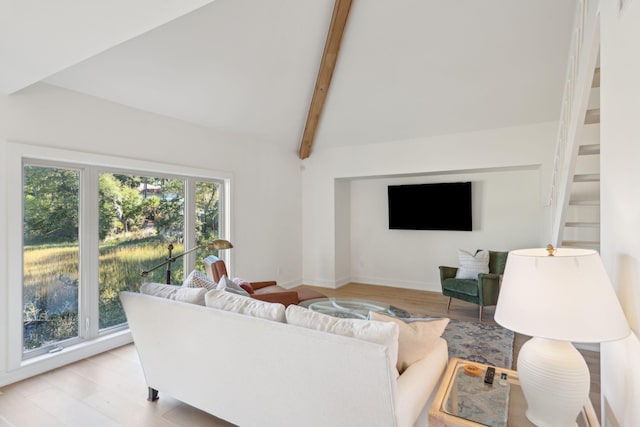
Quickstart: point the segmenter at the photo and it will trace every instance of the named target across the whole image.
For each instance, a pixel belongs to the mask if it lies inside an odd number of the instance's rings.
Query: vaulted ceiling
[[[44,82],[125,105],[271,143],[298,151],[334,6],[334,0],[103,0],[3,0],[0,4],[0,91],[11,95],[36,82]],[[353,0],[333,77],[314,142],[314,149],[398,140],[558,120],[575,5],[575,0]]]

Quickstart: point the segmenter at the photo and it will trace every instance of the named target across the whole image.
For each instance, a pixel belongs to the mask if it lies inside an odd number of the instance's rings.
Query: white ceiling
[[[208,0],[108,0],[0,0],[0,92],[12,93],[105,50],[163,24],[212,1]]]
[[[295,152],[299,146],[335,0],[109,0],[0,0],[0,91],[10,94],[39,80],[137,108],[281,145]],[[558,120],[576,0],[354,0],[314,148],[405,139]]]

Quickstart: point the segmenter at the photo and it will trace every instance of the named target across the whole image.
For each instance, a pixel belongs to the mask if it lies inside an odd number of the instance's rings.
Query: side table
[[[516,371],[500,368],[496,369],[493,385],[484,384],[484,376],[488,365],[455,358],[451,358],[439,388],[429,412],[429,427],[461,427],[476,426],[509,427],[534,426],[525,416],[527,406]],[[576,421],[578,427],[599,427],[599,423],[591,402],[588,399]],[[482,370],[481,376],[472,376],[464,372],[465,365],[474,365]],[[501,380],[501,374],[506,374],[506,380]]]

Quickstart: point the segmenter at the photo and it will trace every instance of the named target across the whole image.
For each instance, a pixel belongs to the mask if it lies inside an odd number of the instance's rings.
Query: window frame
[[[127,325],[100,329],[98,304],[99,290],[98,277],[99,257],[98,215],[99,183],[99,173],[120,173],[134,175],[172,178],[185,180],[185,247],[193,247],[196,241],[195,230],[195,182],[214,182],[220,184],[219,202],[220,206],[219,229],[220,237],[232,240],[230,222],[232,173],[157,162],[9,142],[7,146],[7,176],[19,178],[8,182],[7,193],[8,199],[16,202],[7,206],[7,224],[20,224],[20,226],[8,226],[7,248],[21,248],[17,250],[8,250],[7,323],[7,369],[12,370],[37,365],[48,365],[48,369],[131,342],[131,336]],[[80,277],[81,288],[79,294],[79,324],[78,337],[69,340],[69,346],[60,345],[64,350],[51,353],[47,350],[35,351],[27,358],[23,358],[23,249],[23,168],[25,164],[49,167],[62,167],[78,169],[80,173],[79,215]],[[195,268],[196,254],[192,253],[184,256],[184,275]],[[230,266],[232,262],[231,251],[223,251],[220,255]]]

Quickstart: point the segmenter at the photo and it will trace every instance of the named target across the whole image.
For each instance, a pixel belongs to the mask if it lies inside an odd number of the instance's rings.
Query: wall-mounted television
[[[472,189],[471,182],[455,182],[447,183],[392,185],[388,186],[388,197],[389,229],[428,230],[443,230],[472,231]]]

